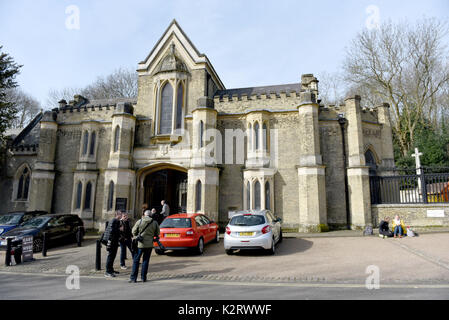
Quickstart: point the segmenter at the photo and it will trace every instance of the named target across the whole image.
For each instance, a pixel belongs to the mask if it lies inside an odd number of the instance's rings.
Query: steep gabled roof
[[[225,87],[208,58],[205,54],[199,52],[198,50],[179,25],[175,19],[174,19],[169,26],[145,59],[139,63],[138,67],[138,71],[142,71],[147,70],[158,54],[164,47],[166,43],[170,38],[173,34],[179,40],[193,61],[198,64],[205,64],[210,70],[213,75],[217,80],[217,85],[224,89]]]
[[[40,126],[39,124],[43,116],[43,112],[40,112],[15,138],[12,142],[11,147],[16,147],[22,145],[37,145],[39,142],[40,130]]]

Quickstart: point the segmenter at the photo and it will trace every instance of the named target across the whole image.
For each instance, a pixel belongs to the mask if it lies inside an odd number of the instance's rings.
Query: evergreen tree
[[[4,133],[11,125],[16,116],[17,110],[15,104],[7,100],[7,90],[13,88],[17,87],[17,83],[15,80],[16,75],[20,74],[20,69],[22,66],[15,63],[12,57],[2,51],[2,46],[0,46],[0,145],[2,145],[4,141]]]

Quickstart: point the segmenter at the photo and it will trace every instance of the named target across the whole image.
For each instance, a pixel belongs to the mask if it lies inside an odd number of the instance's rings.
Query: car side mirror
[[[282,219],[277,217],[275,221],[278,222],[282,222]]]

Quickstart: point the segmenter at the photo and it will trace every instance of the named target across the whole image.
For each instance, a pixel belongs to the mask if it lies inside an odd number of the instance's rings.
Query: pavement
[[[207,280],[180,279],[162,280],[151,280],[145,283],[128,284],[123,277],[109,282],[102,278],[85,276],[80,278],[79,287],[68,290],[66,286],[67,276],[7,273],[0,273],[0,300],[6,300],[15,299],[50,300],[71,299],[96,300],[100,299],[115,300],[156,300],[160,306],[164,305],[159,300],[187,300],[196,305],[201,305],[206,300],[221,300],[223,306],[229,305],[227,301],[246,300],[257,301],[257,304],[271,304],[270,301],[277,300],[320,300],[324,299],[335,300],[375,300],[404,299],[411,300],[418,299],[445,300],[449,299],[449,285],[381,285],[380,290],[367,290],[363,284],[354,285],[344,284],[273,283],[243,282]],[[164,318],[179,318],[176,313],[179,307],[186,304],[183,302],[169,306],[164,312]],[[217,308],[210,318],[217,319],[221,316],[221,308]],[[277,314],[286,312],[283,307],[277,306],[272,309]]]
[[[380,271],[380,285],[449,285],[449,233],[423,233],[418,238],[382,239],[376,236],[361,237],[357,236],[312,236],[301,238],[285,238],[283,242],[277,246],[276,256],[269,256],[260,251],[238,252],[231,256],[225,255],[222,241],[218,244],[210,244],[206,246],[204,254],[199,256],[189,252],[174,252],[159,256],[153,252],[151,257],[148,278],[154,281],[169,280],[200,281],[219,281],[233,283],[244,282],[256,284],[270,284],[355,285],[364,285],[368,276],[367,269],[373,266]],[[77,266],[82,277],[100,278],[104,281],[111,281],[103,278],[106,250],[102,249],[102,271],[95,271],[95,239],[87,239],[81,248],[73,245],[49,249],[47,258],[36,253],[35,261],[7,267],[2,262],[0,269],[2,275],[25,274],[66,276],[66,268],[71,265]],[[115,267],[120,273],[116,280],[125,280],[129,278],[130,270],[120,270],[117,256]],[[130,267],[132,263],[129,258],[126,263]],[[0,260],[4,261],[3,251]]]

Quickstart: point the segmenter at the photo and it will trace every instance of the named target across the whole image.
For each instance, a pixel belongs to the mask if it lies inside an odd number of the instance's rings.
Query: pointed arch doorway
[[[155,208],[159,213],[162,208],[161,201],[165,199],[170,208],[170,214],[186,212],[187,204],[187,173],[182,171],[169,168],[165,168],[155,171],[148,172],[143,181],[143,186],[144,192],[143,199],[143,203],[147,203],[150,209]]]

